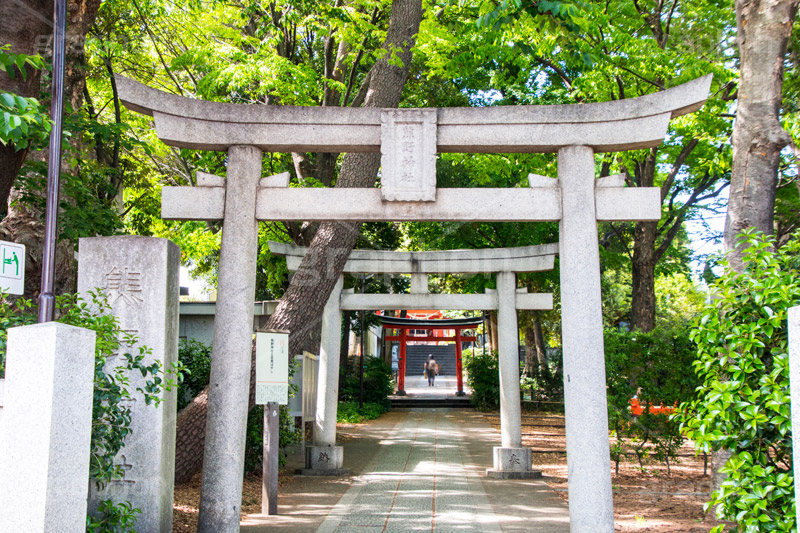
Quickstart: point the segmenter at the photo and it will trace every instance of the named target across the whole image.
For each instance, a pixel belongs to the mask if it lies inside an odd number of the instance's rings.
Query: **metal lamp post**
[[[61,147],[63,116],[63,97],[66,19],[66,0],[54,0],[53,66],[51,92],[51,114],[52,126],[49,143],[48,178],[46,203],[45,236],[42,266],[41,287],[39,300],[38,323],[54,321],[55,309],[54,280],[55,272],[55,256],[57,241],[57,222],[59,202],[59,189],[61,158]]]

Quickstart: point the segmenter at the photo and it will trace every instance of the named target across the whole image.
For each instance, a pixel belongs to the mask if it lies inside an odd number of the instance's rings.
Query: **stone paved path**
[[[357,426],[344,427],[338,432],[345,450],[344,466],[352,471],[352,476],[332,477],[293,476],[280,488],[278,516],[248,515],[242,522],[241,531],[251,533],[285,531],[293,533],[333,532],[467,531],[545,533],[569,533],[569,518],[566,504],[543,480],[502,480],[485,478],[485,469],[492,467],[492,447],[500,445],[500,435],[481,414],[471,409],[394,409],[377,420]],[[300,453],[289,456],[290,465],[302,466]]]
[[[345,494],[317,531],[322,532],[346,531],[387,532],[421,531],[442,532],[456,531],[501,532],[480,480],[475,476],[465,475],[465,462],[463,454],[468,453],[464,445],[464,434],[445,410],[415,410],[409,412],[407,418],[395,427],[391,438]]]

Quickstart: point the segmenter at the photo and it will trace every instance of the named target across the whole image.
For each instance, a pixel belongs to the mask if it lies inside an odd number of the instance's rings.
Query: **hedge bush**
[[[383,406],[385,413],[392,406],[388,396],[393,393],[393,387],[391,367],[378,357],[367,356],[364,360],[364,386],[363,403],[377,404]],[[346,378],[340,394],[340,401],[358,403],[360,390],[360,378],[358,368],[354,366],[354,371]]]
[[[691,337],[697,345],[699,356],[693,367],[702,382],[694,400],[683,405],[681,418],[683,434],[695,441],[698,451],[728,449],[734,454],[721,470],[727,477],[718,491],[713,492],[707,507],[714,507],[718,517],[737,522],[737,532],[795,531],[795,510],[787,335],[787,310],[800,302],[800,232],[787,244],[776,250],[774,241],[750,230],[741,235],[745,272],[740,274],[727,268],[713,286],[714,298],[692,329]],[[723,525],[711,531],[723,531]]]
[[[475,354],[465,362],[465,367],[468,373],[467,382],[472,391],[471,401],[476,408],[483,411],[491,410],[499,407],[500,399],[500,390],[498,361],[496,352],[486,353],[487,354],[479,353]]]

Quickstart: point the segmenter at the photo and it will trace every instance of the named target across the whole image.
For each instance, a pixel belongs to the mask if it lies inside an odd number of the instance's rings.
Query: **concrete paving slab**
[[[251,515],[242,522],[240,530],[254,533],[262,531],[325,532],[365,531],[386,532],[426,531],[437,532],[493,532],[518,531],[567,533],[569,529],[568,506],[542,480],[488,480],[483,474],[492,463],[492,447],[499,444],[500,436],[479,413],[468,410],[436,409],[396,409],[377,420],[354,429],[341,431],[345,453],[345,467],[354,472],[351,477],[329,479],[294,477],[280,490],[278,516]]]

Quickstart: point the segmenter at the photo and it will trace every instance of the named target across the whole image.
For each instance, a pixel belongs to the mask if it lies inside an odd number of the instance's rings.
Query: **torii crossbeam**
[[[431,109],[370,109],[240,105],[199,101],[163,93],[123,78],[116,78],[120,97],[128,108],[154,117],[157,135],[169,145],[195,149],[228,151],[227,179],[205,176],[197,188],[163,188],[162,217],[173,219],[223,219],[217,310],[211,374],[215,386],[209,400],[199,531],[238,532],[250,365],[252,312],[257,246],[257,220],[559,221],[559,241],[570,517],[572,531],[612,532],[614,528],[610,468],[597,221],[602,220],[660,220],[661,200],[658,188],[624,188],[620,175],[597,180],[594,153],[657,147],[664,139],[670,119],[700,109],[707,96],[712,76],[708,76],[644,97],[594,104]],[[262,179],[262,151],[371,152],[382,152],[381,189],[288,189],[288,175]],[[436,189],[435,158],[441,152],[525,153],[558,153],[558,179],[529,175],[529,189]],[[513,302],[517,290],[513,272],[498,274],[498,299]],[[503,437],[501,452],[520,447]],[[510,330],[502,326],[509,313],[499,313],[500,331]],[[516,340],[500,340],[500,345],[516,345]]]

